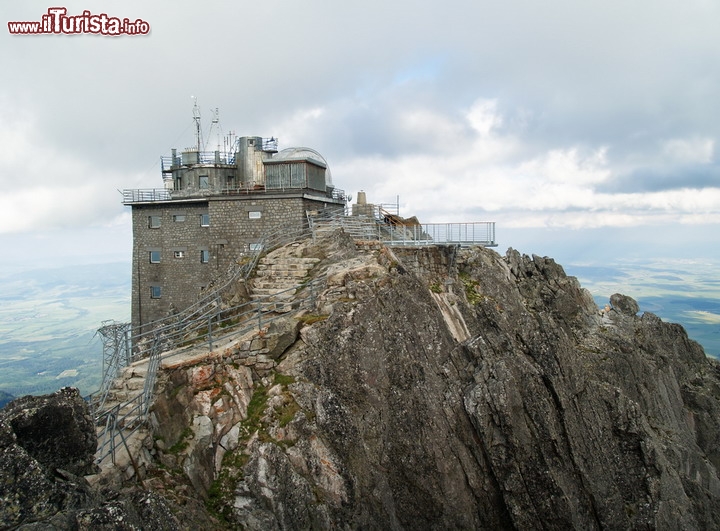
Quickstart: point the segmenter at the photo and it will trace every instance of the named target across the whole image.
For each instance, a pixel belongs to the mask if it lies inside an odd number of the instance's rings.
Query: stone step
[[[139,415],[128,415],[122,419],[121,426],[123,428],[127,428],[129,429],[135,427],[136,423],[141,420]]]
[[[299,303],[296,301],[289,301],[285,302],[281,301],[270,301],[264,306],[263,311],[270,311],[278,313],[287,313],[292,311],[298,307]]]
[[[258,270],[256,274],[259,277],[275,277],[298,278],[303,278],[307,276],[307,270],[292,270],[267,269],[263,270]]]
[[[289,290],[279,289],[265,288],[263,289],[253,289],[251,296],[251,299],[255,301],[262,298],[270,297],[274,299],[292,299],[298,290]]]
[[[281,289],[293,288],[299,284],[296,277],[281,277],[277,278],[271,277],[261,277],[253,280],[252,287],[255,288],[274,288]]]
[[[258,267],[265,265],[267,266],[274,265],[292,265],[311,268],[321,260],[317,258],[282,257],[265,257],[259,262]]]
[[[115,405],[127,401],[131,394],[130,392],[123,387],[122,389],[113,390],[111,389],[106,400],[106,404],[104,409],[109,409],[110,405]]]
[[[306,267],[302,265],[289,263],[289,264],[280,263],[276,264],[262,264],[258,266],[258,271],[275,271],[282,272],[301,271],[306,272],[313,268],[311,267]]]
[[[134,377],[125,381],[125,387],[129,390],[133,391],[134,390],[143,390],[145,383],[145,378],[138,377]]]
[[[137,365],[132,365],[124,369],[124,373],[129,377],[141,377],[143,378],[147,376],[148,368],[147,364],[148,363],[144,362]]]
[[[133,384],[134,388],[129,388],[125,386],[121,389],[112,389],[109,391],[104,409],[108,409],[113,405],[123,403],[134,398],[142,393],[144,389],[144,380],[142,380],[140,384]]]

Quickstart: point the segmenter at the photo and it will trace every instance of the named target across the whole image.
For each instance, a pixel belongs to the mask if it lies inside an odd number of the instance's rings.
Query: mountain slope
[[[212,404],[192,402],[200,389],[187,392],[203,364],[177,368],[166,377],[157,405],[157,411],[184,411],[183,425],[195,427],[187,448],[178,455],[164,457],[188,470],[188,463],[205,463],[204,480],[193,479],[194,488],[210,490],[211,505],[230,521],[253,529],[318,527],[417,528],[593,528],[660,527],[704,528],[720,526],[718,467],[720,394],[717,365],[676,325],[665,323],[650,313],[638,316],[634,300],[617,294],[606,309],[599,310],[589,295],[551,259],[521,256],[511,249],[504,258],[491,250],[443,248],[363,250],[340,234],[297,251],[324,259],[311,274],[326,281],[314,319],[287,317],[302,327],[272,369],[246,366],[253,384],[245,386],[243,400],[225,400],[220,408],[235,407],[240,411],[230,422]],[[202,383],[202,392],[232,388],[238,378],[228,379],[228,364],[239,364],[231,349],[212,362],[213,378]],[[195,439],[202,424],[210,447],[200,460]],[[169,420],[158,419],[158,431],[180,433]],[[172,405],[177,396],[184,396],[182,408]],[[226,435],[238,432],[230,445]]]
[[[599,309],[589,294],[553,260],[509,251],[503,256],[484,248],[460,249],[454,247],[386,248],[375,242],[357,242],[340,231],[277,250],[266,259],[291,271],[308,263],[303,284],[292,299],[282,299],[276,322],[229,342],[216,341],[215,351],[165,357],[159,374],[149,431],[137,444],[133,462],[108,468],[92,482],[132,492],[137,479],[178,516],[163,528],[324,529],[521,529],[614,528],[701,529],[720,527],[720,369],[682,329],[649,313],[639,315],[635,300],[614,294],[605,308]],[[297,299],[314,300],[314,311],[297,311]],[[238,286],[232,300],[250,295]]]

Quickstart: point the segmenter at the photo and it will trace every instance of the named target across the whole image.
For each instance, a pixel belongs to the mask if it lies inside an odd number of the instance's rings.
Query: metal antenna
[[[219,152],[221,148],[221,144],[222,130],[220,125],[219,114],[219,109],[215,108],[213,112],[213,117],[208,135],[209,139],[212,135],[213,130],[215,130],[217,141],[217,149]]]
[[[197,97],[191,96],[194,100],[193,115],[193,119],[195,123],[196,135],[196,148],[198,152],[202,151],[203,145],[204,145],[202,137],[201,123],[201,119],[200,110],[197,103]]]

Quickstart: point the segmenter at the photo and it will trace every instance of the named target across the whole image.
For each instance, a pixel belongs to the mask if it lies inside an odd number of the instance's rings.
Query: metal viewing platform
[[[394,227],[384,227],[378,238],[386,245],[401,246],[435,245],[442,244],[466,246],[473,246],[496,247],[495,232],[495,222],[464,222],[460,223],[433,223],[410,226]]]

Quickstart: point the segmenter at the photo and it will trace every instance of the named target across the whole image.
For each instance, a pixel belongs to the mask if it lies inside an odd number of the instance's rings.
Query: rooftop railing
[[[174,156],[161,156],[161,164],[162,172],[169,172],[174,168],[182,166],[188,166],[197,164],[208,165],[218,164],[233,165],[237,163],[238,142],[241,140],[238,138],[233,146],[231,146],[232,151],[198,151],[192,150],[184,151]],[[268,153],[276,153],[278,150],[278,138],[262,138],[262,151]]]
[[[169,201],[192,198],[213,196],[218,194],[227,195],[245,195],[263,193],[276,193],[279,191],[293,191],[312,190],[308,188],[295,188],[269,189],[261,185],[257,185],[252,187],[225,187],[219,190],[213,189],[195,189],[173,190],[163,188],[159,189],[128,189],[122,190],[123,204]],[[333,188],[330,193],[330,197],[337,201],[346,201],[346,193],[343,189]],[[321,191],[314,191],[321,193]]]
[[[166,189],[126,189],[122,191],[123,201],[124,204],[141,202],[145,202],[168,201],[172,199],[171,190]]]
[[[175,156],[161,156],[161,164],[162,172],[169,172],[174,168],[199,164],[204,165],[212,165],[216,164],[233,165],[236,163],[236,153],[232,152],[214,151],[191,151],[181,153]]]

